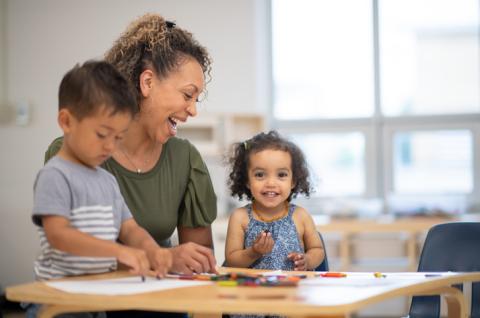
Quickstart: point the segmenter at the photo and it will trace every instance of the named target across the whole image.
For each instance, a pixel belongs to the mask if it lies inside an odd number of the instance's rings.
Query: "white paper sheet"
[[[147,276],[145,282],[142,282],[142,278],[138,276],[136,277],[129,277],[123,278],[102,280],[74,281],[69,281],[47,282],[45,284],[51,287],[70,293],[95,294],[100,295],[126,295],[150,292],[185,287],[190,287],[213,284],[212,282],[206,281],[183,280],[173,279],[164,279],[158,280]]]
[[[374,273],[356,272],[345,272],[346,277],[334,278],[336,277],[318,277],[302,280],[298,283],[303,286],[315,285],[330,286],[344,286],[366,288],[374,288],[378,286],[389,286],[405,284],[418,281],[424,281],[429,278],[437,278],[454,275],[457,273],[451,272],[392,272],[382,273],[383,277],[375,277]]]

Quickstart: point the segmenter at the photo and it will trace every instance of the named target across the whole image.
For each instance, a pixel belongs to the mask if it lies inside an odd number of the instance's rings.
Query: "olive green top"
[[[215,220],[217,212],[216,205],[216,197],[208,170],[198,151],[189,141],[177,138],[170,138],[163,146],[160,158],[152,170],[140,174],[127,170],[111,157],[101,166],[114,175],[119,184],[121,192],[137,223],[148,231],[161,246],[170,246],[170,237],[178,224],[187,227],[199,227],[208,226]],[[45,153],[45,162],[59,151],[63,142],[63,136],[54,140]]]

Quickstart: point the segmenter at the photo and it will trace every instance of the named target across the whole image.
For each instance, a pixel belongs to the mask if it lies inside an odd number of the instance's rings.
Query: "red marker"
[[[340,278],[348,276],[344,273],[336,272],[328,272],[320,274],[321,277],[325,277]]]

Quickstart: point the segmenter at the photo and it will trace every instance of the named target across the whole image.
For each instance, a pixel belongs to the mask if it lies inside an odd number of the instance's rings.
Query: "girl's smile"
[[[248,186],[254,199],[255,204],[259,211],[273,216],[278,213],[282,213],[284,208],[284,204],[289,198],[291,191],[294,186],[293,182],[291,166],[291,157],[289,153],[285,151],[272,149],[267,149],[251,154],[249,158],[248,171]]]

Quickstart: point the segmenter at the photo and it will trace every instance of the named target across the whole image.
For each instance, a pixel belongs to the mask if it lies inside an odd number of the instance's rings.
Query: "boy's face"
[[[259,209],[265,212],[279,212],[276,210],[284,208],[284,203],[288,198],[294,185],[291,164],[291,156],[287,151],[267,149],[256,153],[252,153],[249,157],[248,178],[248,186]]]
[[[91,115],[79,120],[66,109],[60,110],[59,118],[59,122],[64,132],[64,141],[66,148],[66,154],[70,160],[91,167],[95,167],[99,165],[109,158],[116,149],[118,141],[121,140],[128,127],[132,117],[129,113],[117,113],[111,116],[111,109],[107,107],[103,107],[95,114]]]

